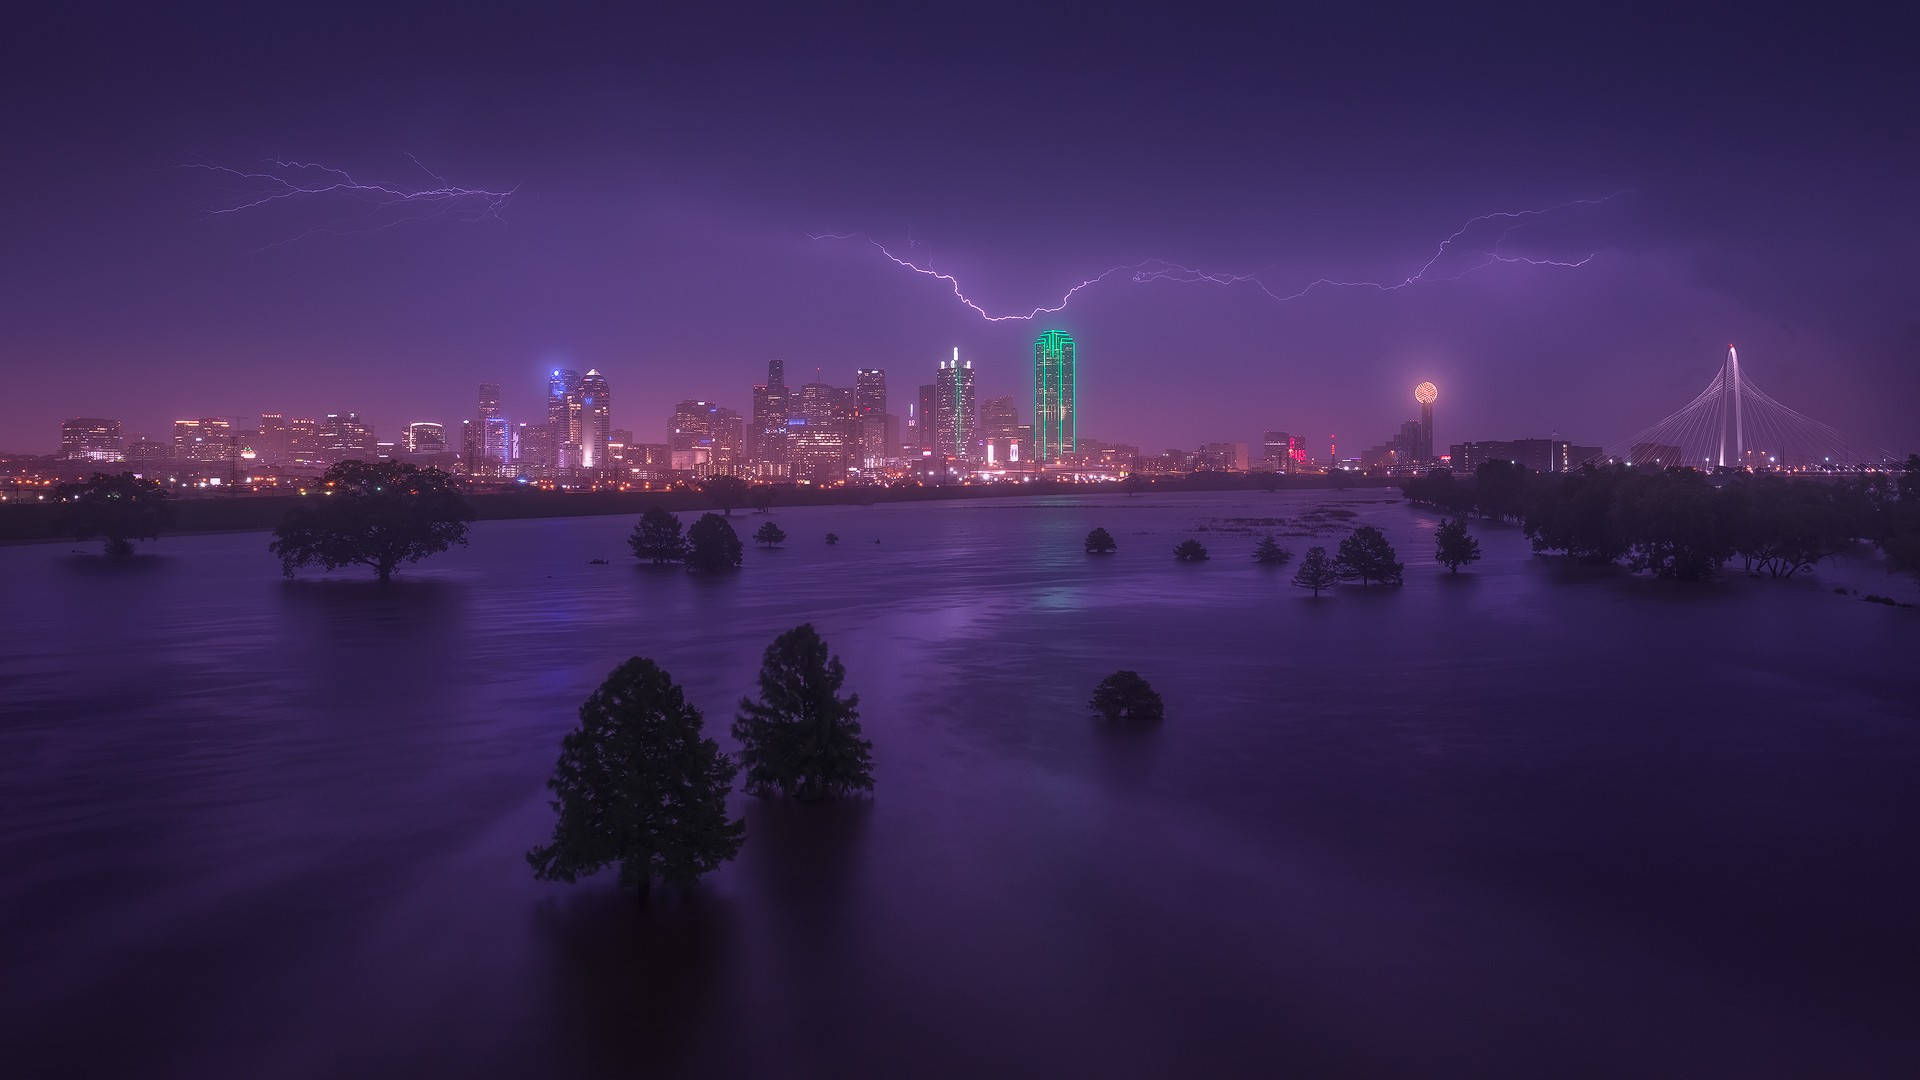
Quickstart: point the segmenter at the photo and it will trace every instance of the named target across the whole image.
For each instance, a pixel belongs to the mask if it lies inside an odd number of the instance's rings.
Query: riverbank
[[[676,512],[716,509],[711,499],[697,490],[562,492],[522,490],[470,493],[478,520],[625,515],[638,515],[654,505]],[[1030,484],[821,489],[781,486],[773,507],[846,505],[1081,494],[1123,494],[1116,484],[1039,482]],[[173,521],[166,535],[261,531],[273,529],[295,505],[317,496],[275,495],[243,495],[175,499]],[[58,503],[0,504],[0,543],[37,543],[70,539],[60,534]],[[1154,481],[1142,493],[1261,490],[1275,479],[1233,474],[1198,474],[1192,477]],[[1291,476],[1277,478],[1277,490],[1338,490],[1394,487],[1397,482],[1382,478]]]

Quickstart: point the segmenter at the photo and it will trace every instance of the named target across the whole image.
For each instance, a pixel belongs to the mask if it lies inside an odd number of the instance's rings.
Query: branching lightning
[[[1109,268],[1070,287],[1054,304],[1037,306],[1027,312],[993,313],[966,293],[955,276],[899,256],[869,235],[854,233],[808,234],[811,240],[864,240],[898,267],[944,282],[958,300],[988,322],[1027,321],[1064,310],[1077,293],[1123,274],[1134,283],[1173,282],[1225,286],[1250,285],[1278,302],[1292,302],[1321,289],[1367,289],[1389,294],[1421,283],[1454,280],[1494,265],[1511,264],[1572,269],[1584,266],[1596,257],[1597,251],[1566,259],[1511,254],[1501,250],[1512,234],[1546,217],[1576,208],[1607,203],[1625,193],[1617,192],[1603,197],[1575,200],[1540,209],[1492,212],[1473,217],[1440,242],[1433,255],[1404,279],[1382,281],[1317,278],[1290,292],[1277,289],[1261,276],[1268,272],[1232,273],[1200,270],[1158,257]],[[1483,225],[1504,221],[1505,225],[1491,243],[1470,251],[1460,265],[1449,260],[1468,233]]]
[[[351,235],[441,219],[469,222],[498,218],[518,188],[501,191],[456,186],[409,154],[409,158],[436,186],[414,188],[392,183],[364,181],[343,169],[314,162],[271,160],[252,170],[207,163],[189,163],[185,167],[213,172],[238,182],[240,190],[228,203],[208,209],[213,215],[233,215],[283,204],[302,203],[322,204],[331,215],[328,221],[272,246],[284,245],[320,233]]]

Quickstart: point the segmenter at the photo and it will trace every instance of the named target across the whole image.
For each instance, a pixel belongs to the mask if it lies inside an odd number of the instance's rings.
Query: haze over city
[[[1584,7],[1065,5],[416,5],[10,7],[0,43],[0,796],[0,996],[6,1077],[513,1078],[1920,1077],[1915,619],[1920,617],[1919,73],[1907,28],[1874,11]]]
[[[1372,443],[1404,418],[1410,386],[1430,379],[1445,389],[1439,441],[1552,434],[1595,445],[1626,436],[1680,406],[1712,375],[1729,340],[1775,396],[1876,446],[1920,443],[1910,409],[1917,329],[1901,260],[1920,237],[1902,202],[1913,175],[1911,68],[1871,28],[1678,15],[1654,25],[1597,17],[1541,37],[1527,19],[1423,14],[1357,25],[1323,12],[1186,24],[1163,12],[1091,21],[1031,12],[1000,20],[971,11],[831,27],[788,13],[727,22],[653,11],[595,33],[491,10],[449,19],[399,15],[289,33],[274,13],[241,11],[212,21],[47,8],[27,16],[9,60],[7,197],[14,239],[0,259],[10,391],[0,402],[0,449],[48,453],[63,417],[101,415],[162,438],[177,417],[359,410],[387,437],[414,419],[458,423],[479,381],[501,383],[510,417],[538,411],[546,370],[600,368],[616,386],[614,425],[659,440],[676,400],[706,398],[740,410],[769,358],[840,384],[858,367],[882,367],[909,388],[956,346],[978,366],[981,396],[1025,392],[1032,333],[1058,326],[1081,342],[1083,431],[1150,450],[1285,429]],[[1585,198],[1607,201],[1546,216],[1503,240],[1512,255],[1591,260],[1576,268],[1506,263],[1392,292],[1333,287],[1280,303],[1251,285],[1107,279],[1040,324],[984,322],[943,284],[895,267],[852,233],[953,275],[990,311],[1030,311],[1107,268],[1157,257],[1214,274],[1256,274],[1283,294],[1319,279],[1399,283],[1476,215],[1548,208]],[[494,216],[441,216],[374,232],[350,196],[315,197],[219,215],[254,187],[192,164],[251,170],[277,159],[316,162],[410,190],[445,183],[511,193]]]

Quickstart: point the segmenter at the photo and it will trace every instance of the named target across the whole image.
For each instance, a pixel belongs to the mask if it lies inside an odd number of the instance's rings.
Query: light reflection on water
[[[1914,1051],[1897,1040],[1920,997],[1891,942],[1914,939],[1912,614],[1832,595],[1836,581],[1913,598],[1871,565],[1824,566],[1814,580],[1679,587],[1534,560],[1515,529],[1476,525],[1488,558],[1454,579],[1432,564],[1430,515],[1358,492],[1072,498],[774,510],[790,541],[719,581],[633,565],[619,517],[482,523],[471,546],[417,567],[385,590],[352,574],[284,582],[258,534],[170,538],[127,567],[49,545],[2,548],[1,887],[8,1025],[26,1071],[279,1075],[617,1072],[1259,1074],[1305,1072],[1620,1074],[1654,1056],[1711,1073],[1869,1072]],[[844,658],[875,748],[879,788],[871,802],[805,808],[740,798],[750,829],[744,854],[693,893],[661,895],[643,917],[605,881],[570,888],[532,882],[520,854],[550,826],[542,784],[580,700],[621,658],[647,654],[676,675],[721,740],[768,640],[812,620]],[[1249,557],[1268,530],[1299,555],[1319,539],[1223,518],[1299,516],[1325,503],[1385,528],[1409,566],[1406,587],[1310,597]],[[1119,666],[1141,670],[1168,700],[1163,730],[1119,738],[1093,729],[1084,704],[1094,682]],[[1089,559],[1079,540],[1095,524],[1116,535],[1118,554]],[[1178,566],[1170,549],[1191,534],[1209,546],[1211,562]]]

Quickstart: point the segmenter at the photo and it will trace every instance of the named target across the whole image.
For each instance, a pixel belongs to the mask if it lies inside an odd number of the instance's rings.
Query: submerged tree
[[[737,854],[744,838],[745,820],[727,818],[726,802],[737,767],[702,731],[703,719],[666,672],[647,659],[635,657],[620,665],[580,708],[580,725],[563,738],[561,754],[549,783],[558,817],[551,842],[526,853],[537,879],[571,882],[617,861],[621,885],[635,888],[644,904],[653,878],[685,886]]]
[[[699,571],[711,572],[738,568],[742,560],[742,544],[729,523],[719,514],[707,513],[702,515],[688,531],[688,544],[685,560],[689,568]]]
[[[1084,543],[1084,551],[1089,554],[1107,554],[1112,553],[1118,548],[1114,539],[1108,531],[1102,527],[1096,527],[1087,534]]]
[[[318,565],[329,570],[356,563],[372,567],[380,581],[387,581],[398,566],[467,542],[468,524],[476,515],[450,475],[435,468],[394,461],[366,462],[346,461],[329,468],[321,479],[323,494],[314,496],[291,511],[276,529],[270,551],[279,556],[288,578],[301,566]]]
[[[125,472],[112,475],[97,473],[84,482],[62,484],[56,491],[56,498],[63,504],[58,527],[77,540],[103,539],[105,554],[116,557],[130,556],[134,550],[133,540],[153,540],[172,521],[172,510],[169,493],[159,483]]]
[[[828,545],[834,545],[838,543],[840,539],[836,533],[828,532],[825,536],[825,543]]]
[[[1089,703],[1095,715],[1109,724],[1134,726],[1158,723],[1163,720],[1163,703],[1160,696],[1145,679],[1132,670],[1119,670],[1102,680],[1094,690]]]
[[[1174,550],[1174,555],[1178,561],[1187,562],[1205,561],[1209,559],[1208,551],[1199,541],[1190,538],[1181,542]]]
[[[1403,564],[1395,560],[1394,550],[1381,531],[1373,526],[1361,526],[1341,542],[1334,568],[1343,579],[1356,580],[1365,585],[1377,582],[1397,585],[1403,581]]]
[[[1292,552],[1280,546],[1272,535],[1267,535],[1256,547],[1254,553],[1254,562],[1265,565],[1283,565],[1292,558]]]
[[[771,484],[752,484],[747,500],[756,513],[766,513],[775,502],[778,494],[778,488]]]
[[[714,506],[722,510],[729,517],[733,509],[746,504],[749,496],[749,485],[744,479],[734,476],[716,476],[705,481],[701,486],[701,491]]]
[[[747,792],[761,794],[773,789],[808,801],[872,788],[870,741],[863,738],[858,718],[858,695],[838,697],[845,673],[843,665],[809,623],[781,635],[766,649],[758,678],[760,701],[743,698],[731,732],[741,745]]]
[[[1309,549],[1290,582],[1295,586],[1310,589],[1316,598],[1323,589],[1329,589],[1337,583],[1338,575],[1324,547],[1314,546]]]
[[[756,542],[769,547],[783,543],[786,538],[784,531],[772,521],[767,521],[753,534]]]
[[[1461,517],[1443,518],[1436,532],[1436,560],[1456,574],[1460,566],[1479,560],[1481,556],[1479,541],[1467,533],[1465,519]]]
[[[678,561],[685,556],[686,546],[681,522],[675,515],[658,506],[654,506],[645,511],[628,538],[628,542],[636,558],[650,561],[657,565]]]

